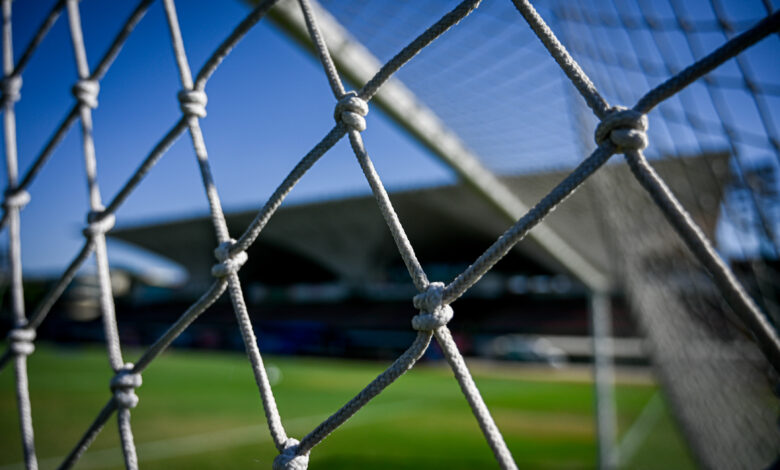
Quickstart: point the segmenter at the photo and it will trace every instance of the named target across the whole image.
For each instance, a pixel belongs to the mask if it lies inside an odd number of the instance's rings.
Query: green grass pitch
[[[158,359],[144,374],[144,384],[137,392],[141,401],[132,416],[141,469],[191,468],[196,469],[249,468],[268,469],[276,452],[269,438],[259,397],[247,359],[238,353],[173,351]],[[430,468],[455,469],[498,468],[447,365],[425,363],[411,370],[312,451],[311,469],[381,469]],[[585,372],[573,373],[517,367],[494,367],[478,363],[473,364],[474,377],[520,468],[595,468],[595,453],[592,387]],[[96,347],[67,348],[41,345],[29,360],[30,387],[37,449],[42,469],[55,468],[111,395],[108,388],[110,373],[104,351]],[[288,434],[299,439],[361,389],[385,367],[386,363],[328,359],[272,357],[264,359],[282,376],[273,388]],[[625,467],[651,469],[692,468],[691,460],[665,407]],[[0,372],[0,470],[20,468],[21,454],[12,367]],[[622,380],[616,388],[621,433],[625,433],[657,390],[651,382]],[[87,469],[121,469],[122,464],[115,418],[111,419],[76,468]],[[139,352],[129,351],[126,358],[131,361]]]

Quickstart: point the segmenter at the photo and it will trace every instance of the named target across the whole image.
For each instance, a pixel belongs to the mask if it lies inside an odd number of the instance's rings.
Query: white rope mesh
[[[92,136],[92,110],[97,107],[100,82],[131,32],[150,6],[152,0],[141,0],[94,71],[89,71],[77,0],[62,0],[56,3],[16,65],[13,61],[11,25],[11,0],[3,0],[3,66],[2,97],[8,178],[2,225],[8,227],[14,324],[0,367],[14,359],[23,451],[27,469],[37,469],[27,376],[26,357],[34,351],[35,332],[80,267],[93,252],[97,261],[100,302],[110,366],[115,374],[109,385],[113,395],[59,468],[71,468],[90,445],[112,414],[116,412],[126,468],[138,469],[129,411],[138,405],[142,372],[201,314],[227,290],[258,387],[271,436],[278,452],[273,469],[306,469],[311,451],[326,437],[416,363],[436,338],[501,468],[516,468],[515,462],[485,404],[447,326],[454,313],[451,306],[556,207],[616,153],[623,153],[636,177],[699,261],[706,267],[728,303],[752,333],[774,369],[780,370],[780,343],[777,333],[717,254],[705,236],[655,171],[648,165],[642,150],[648,145],[648,112],[704,75],[780,28],[780,13],[774,13],[645,94],[632,108],[610,105],[527,0],[513,0],[515,6],[599,120],[595,137],[598,148],[449,284],[430,281],[415,254],[368,153],[361,134],[367,125],[368,103],[387,80],[420,51],[476,9],[480,0],[465,0],[401,50],[357,91],[347,91],[338,75],[308,0],[298,0],[307,28],[334,95],[335,126],[283,180],[244,233],[233,239],[228,229],[210,167],[207,148],[198,120],[206,116],[206,83],[228,53],[270,9],[276,0],[264,0],[244,19],[210,57],[193,78],[173,0],[163,2],[182,89],[178,95],[182,116],[169,130],[107,206],[103,205],[98,181],[96,148]],[[397,360],[340,409],[299,441],[286,435],[250,321],[237,271],[248,261],[246,253],[284,199],[311,166],[346,134],[418,293],[412,301],[419,313],[410,320],[417,333],[415,340]],[[116,321],[104,235],[113,227],[116,211],[165,152],[186,130],[190,133],[218,243],[211,287],[134,364],[124,363]],[[80,121],[90,206],[84,246],[28,319],[23,305],[19,210],[30,200],[26,190],[76,120]],[[78,75],[72,91],[77,101],[22,179],[18,175],[14,104],[21,98],[21,75],[31,55],[65,8],[67,12]],[[763,122],[766,132],[773,132],[767,117]]]

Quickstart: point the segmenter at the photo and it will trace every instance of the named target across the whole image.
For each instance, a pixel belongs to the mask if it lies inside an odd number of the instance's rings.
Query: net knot
[[[214,265],[211,270],[212,276],[220,278],[227,276],[232,273],[236,273],[249,258],[244,250],[231,255],[230,251],[236,242],[233,238],[222,243],[214,250],[214,254],[219,263]]]
[[[21,97],[22,78],[18,75],[11,75],[0,80],[0,90],[2,93],[2,103],[4,104],[18,102]]]
[[[92,238],[98,235],[104,234],[111,230],[114,227],[116,219],[113,214],[102,211],[89,211],[87,218],[88,225],[83,231],[84,235],[89,238]]]
[[[72,89],[72,94],[75,96],[79,103],[93,109],[97,108],[98,104],[98,97],[100,86],[98,81],[89,79],[83,79],[76,82]]]
[[[334,111],[334,117],[337,123],[341,122],[349,128],[361,132],[366,129],[366,122],[364,116],[366,116],[369,110],[368,105],[365,101],[358,96],[356,92],[352,91],[344,95],[338,102]]]
[[[415,330],[422,331],[431,331],[446,325],[453,317],[454,313],[450,305],[442,305],[445,286],[443,282],[434,282],[429,284],[425,291],[417,295],[413,298],[413,305],[421,312],[412,318],[412,326]]]
[[[27,356],[31,355],[35,351],[34,341],[36,337],[36,333],[34,329],[30,328],[18,328],[11,329],[8,335],[9,346],[12,353],[18,356],[22,355]]]
[[[122,368],[118,370],[110,382],[110,389],[112,390],[116,404],[120,408],[135,408],[139,401],[138,397],[135,393],[135,389],[142,385],[142,378],[140,373],[133,373],[134,363],[126,363]]]
[[[628,150],[640,150],[646,148],[648,144],[648,138],[646,132],[648,128],[648,121],[646,115],[634,110],[620,106],[610,108],[607,114],[596,127],[595,136],[596,143],[600,145],[608,139],[622,152]]]
[[[208,100],[205,92],[201,90],[192,89],[194,90],[182,90],[177,94],[181,110],[185,116],[196,116],[203,119],[207,115],[206,106]]]
[[[10,189],[5,192],[5,196],[2,205],[6,210],[13,208],[21,209],[29,203],[30,199],[30,194],[24,189],[17,188],[15,189]]]
[[[272,466],[273,470],[306,470],[309,462],[309,454],[298,455],[297,452],[300,444],[298,440],[293,438],[288,438],[284,445],[284,449],[274,460]]]

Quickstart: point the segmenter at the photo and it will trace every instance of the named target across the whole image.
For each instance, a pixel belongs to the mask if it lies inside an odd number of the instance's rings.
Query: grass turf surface
[[[258,393],[246,358],[236,353],[176,351],[159,358],[144,374],[144,384],[137,392],[141,401],[131,415],[142,469],[170,468],[268,468],[276,452],[270,440]],[[449,369],[444,365],[421,364],[406,374],[313,450],[310,463],[311,469],[497,468],[495,461]],[[475,379],[520,468],[594,468],[596,455],[594,434],[592,385],[580,375],[513,367],[490,367],[477,363],[472,367]],[[28,361],[37,450],[42,469],[55,468],[108,400],[110,373],[104,351],[98,348],[66,348],[41,345]],[[301,438],[373,379],[388,364],[377,362],[282,357],[265,359],[282,373],[274,392],[288,435]],[[664,406],[625,468],[692,468],[691,460]],[[0,372],[0,470],[20,468],[21,454],[12,367]],[[111,419],[76,468],[123,469],[115,418]],[[634,381],[617,385],[616,392],[621,434],[628,429],[657,390],[654,384]],[[127,360],[139,355],[130,351]]]

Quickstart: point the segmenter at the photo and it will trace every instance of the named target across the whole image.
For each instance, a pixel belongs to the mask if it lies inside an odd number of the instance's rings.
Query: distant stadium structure
[[[242,279],[249,283],[271,284],[320,283],[337,280],[353,284],[404,283],[401,261],[371,196],[367,195],[283,206],[264,229],[264,236],[248,252],[251,258],[259,260],[256,267],[248,266],[240,272]],[[420,260],[426,265],[452,266],[450,277],[465,266],[499,235],[505,226],[503,214],[463,184],[391,192],[390,197]],[[196,294],[211,282],[209,270],[213,262],[207,248],[216,244],[208,216],[117,228],[109,236],[132,244],[174,261],[186,269],[189,277],[184,288]],[[600,224],[598,210],[586,185],[552,213],[547,220],[548,225],[601,272],[609,273],[610,284],[618,284],[619,275],[609,254],[609,240]],[[691,182],[679,176],[681,160],[668,158],[659,161],[658,170],[687,207],[695,204],[686,188],[691,183],[697,187],[696,197],[709,202],[707,206],[692,214],[708,236],[714,239],[719,206],[730,177],[727,153],[684,156],[687,166],[696,179]],[[531,238],[518,243],[513,253],[496,266],[496,270],[508,274],[567,276],[569,288],[561,286],[561,291],[587,289],[560,262],[546,252]],[[561,171],[528,173],[504,178],[503,183],[522,200],[537,200],[566,175]],[[654,210],[650,198],[639,192],[633,192],[615,203],[639,214]],[[252,210],[225,214],[230,232],[242,232],[249,225],[256,213]],[[611,165],[604,170],[612,179],[628,177],[626,165]],[[707,171],[713,168],[719,178],[711,178]]]
[[[264,235],[247,253],[256,263],[241,271],[253,320],[267,336],[278,336],[279,352],[374,355],[379,351],[402,350],[408,341],[403,311],[413,290],[404,280],[405,270],[370,196],[356,196],[282,206],[264,230]],[[509,332],[560,337],[557,343],[573,358],[589,358],[588,289],[554,258],[546,254],[531,238],[520,244],[467,294],[452,325],[455,331],[488,339]],[[421,262],[440,277],[453,277],[499,235],[504,225],[503,214],[463,184],[390,192],[390,197]],[[186,269],[186,282],[162,295],[160,289],[139,284],[119,310],[118,321],[136,332],[129,337],[153,337],[139,332],[156,330],[155,325],[171,321],[180,307],[194,300],[210,281],[211,258],[202,254],[215,243],[208,216],[116,228],[110,236],[170,259]],[[609,243],[593,202],[592,188],[586,186],[550,215],[547,223],[596,268],[609,274],[611,284],[619,285],[617,268],[609,257]],[[715,237],[717,207],[731,176],[726,152],[684,157],[697,178],[698,196],[711,202],[707,210],[692,214],[708,236]],[[538,199],[563,177],[562,171],[532,173],[504,178],[503,182],[524,200]],[[612,332],[635,343],[615,352],[617,360],[633,362],[646,360],[636,337],[638,331],[623,308],[617,308]],[[675,176],[681,160],[663,159],[657,170],[683,195],[688,181]],[[629,211],[654,211],[652,201],[641,192],[630,192],[617,203]],[[397,336],[376,334],[353,348],[337,331],[394,330]],[[254,216],[254,211],[225,213],[230,232],[245,230]],[[628,175],[626,166],[617,164],[602,170],[617,180]],[[198,327],[226,323],[214,313],[201,319]],[[295,342],[295,331],[303,323],[308,325],[308,340]],[[472,339],[465,350],[473,354],[483,351]],[[715,168],[719,178],[710,178],[704,168]],[[218,343],[229,347],[234,342],[223,336]],[[621,292],[615,291],[615,302],[621,306]],[[232,328],[221,334],[232,337]],[[667,245],[672,252],[681,248]],[[360,335],[348,334],[354,340]]]

